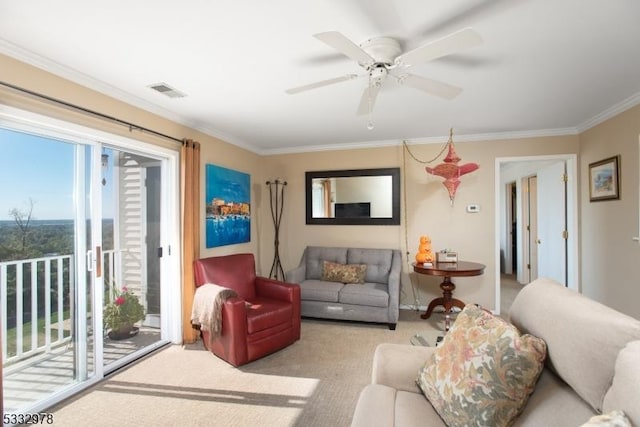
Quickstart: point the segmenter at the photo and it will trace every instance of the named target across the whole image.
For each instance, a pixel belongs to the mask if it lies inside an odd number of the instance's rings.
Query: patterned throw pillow
[[[367,265],[365,264],[341,264],[328,261],[323,261],[323,265],[322,280],[335,282],[350,283],[356,283],[360,284],[364,283]]]
[[[470,303],[458,315],[456,320],[440,345],[419,372],[417,384],[430,402],[448,426],[509,426],[521,412],[534,388],[546,357],[546,342],[531,335],[522,335],[514,326]]]
[[[580,427],[632,427],[631,423],[622,410],[615,410],[605,414],[594,416],[587,422]]]

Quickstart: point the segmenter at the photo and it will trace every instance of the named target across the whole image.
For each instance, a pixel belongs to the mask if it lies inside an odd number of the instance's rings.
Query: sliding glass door
[[[104,268],[103,277],[104,288],[103,309],[104,323],[103,350],[103,361],[107,371],[116,368],[141,349],[161,340],[161,262],[163,250],[161,246],[162,200],[162,162],[154,158],[124,150],[104,147],[101,154],[102,176],[102,231]]]
[[[88,328],[90,291],[85,254],[91,243],[91,233],[87,230],[92,222],[90,213],[86,208],[88,199],[79,195],[86,192],[91,172],[90,147],[24,132],[0,129],[0,178],[3,188],[3,196],[0,200],[0,275],[3,366],[3,391],[5,412],[20,412],[93,375],[94,347],[90,344],[94,341],[93,330]]]
[[[0,317],[3,364],[3,401],[5,413],[24,413],[42,410],[98,381],[106,374],[170,341],[180,312],[171,303],[165,283],[176,283],[177,256],[170,256],[172,238],[176,237],[175,170],[177,155],[147,145],[101,133],[87,134],[90,130],[60,123],[48,127],[46,119],[36,127],[31,120],[7,120],[0,109],[0,180],[3,190],[0,200]]]

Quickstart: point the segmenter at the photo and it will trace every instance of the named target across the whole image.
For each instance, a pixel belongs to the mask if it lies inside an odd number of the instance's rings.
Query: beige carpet
[[[219,426],[349,426],[360,390],[370,382],[372,358],[375,347],[381,342],[407,343],[415,333],[443,328],[443,314],[435,312],[429,320],[420,320],[419,312],[402,310],[397,329],[393,332],[383,325],[303,319],[302,324],[301,340],[278,352],[239,368],[235,368],[204,350],[200,343],[187,346],[171,346],[163,349],[116,374],[81,395],[54,408],[55,424],[67,426]]]

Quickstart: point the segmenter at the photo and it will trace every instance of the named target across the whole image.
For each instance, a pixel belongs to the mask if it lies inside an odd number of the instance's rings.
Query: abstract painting
[[[251,233],[250,208],[250,175],[234,170],[211,164],[206,164],[205,177],[206,187],[205,191],[206,227],[206,247],[209,248],[241,243],[249,242]]]

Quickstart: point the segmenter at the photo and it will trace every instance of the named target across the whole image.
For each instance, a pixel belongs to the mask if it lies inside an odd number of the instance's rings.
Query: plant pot
[[[127,327],[122,327],[117,330],[110,330],[107,335],[110,339],[115,340],[121,340],[129,338],[135,336],[138,332],[140,328],[133,326],[125,326]]]

